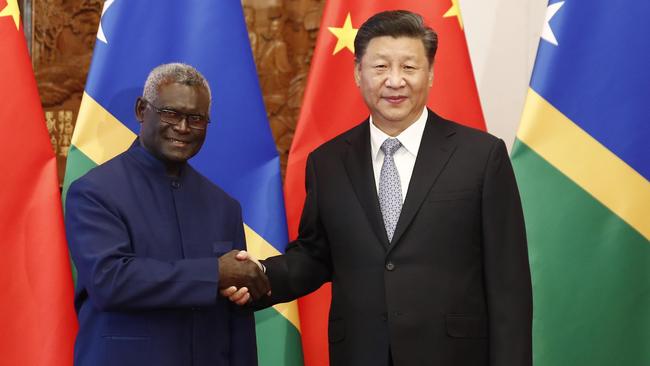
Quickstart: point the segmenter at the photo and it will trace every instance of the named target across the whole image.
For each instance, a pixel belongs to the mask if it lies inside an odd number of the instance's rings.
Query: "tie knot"
[[[385,155],[392,156],[402,145],[400,141],[398,139],[394,138],[388,138],[382,143],[381,148]]]

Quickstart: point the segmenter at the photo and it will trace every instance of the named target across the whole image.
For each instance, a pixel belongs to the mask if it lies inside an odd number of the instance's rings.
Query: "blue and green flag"
[[[528,234],[534,298],[533,350],[535,366],[571,365],[575,366],[650,365],[650,40],[650,1],[585,1],[550,1],[521,124],[513,152],[513,163],[521,193]]]
[[[149,70],[162,63],[181,62],[195,66],[208,80],[212,90],[211,122],[202,151],[190,162],[195,168],[242,203],[248,249],[254,256],[262,258],[283,252],[287,239],[279,160],[265,112],[240,0],[205,1],[201,0],[170,1],[166,0],[107,0],[104,5],[90,70],[68,158],[64,187],[64,198],[69,184],[92,168],[103,163],[127,149],[135,138],[139,127],[134,115],[134,102],[141,92]],[[256,313],[259,365],[302,365],[302,357],[297,309],[295,303],[284,304]]]

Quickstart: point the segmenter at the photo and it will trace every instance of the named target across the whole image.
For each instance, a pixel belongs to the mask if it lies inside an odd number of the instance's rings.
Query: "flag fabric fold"
[[[2,236],[2,255],[0,261],[0,290],[4,299],[0,302],[0,356],[4,365],[71,365],[77,324],[74,311],[72,278],[65,236],[58,182],[56,161],[48,133],[25,40],[17,1],[0,2],[0,125],[7,135],[3,144],[5,153],[0,166],[1,171],[8,176],[0,192],[0,232]]]
[[[650,5],[646,0],[624,2],[550,1],[525,107],[512,156],[526,220],[534,295],[533,349],[535,365],[650,365],[650,275],[650,148],[650,124],[648,119],[650,42],[648,42]]]
[[[116,0],[105,3],[88,79],[68,158],[64,190],[77,178],[93,167],[103,163],[126,149],[136,136],[139,127],[134,115],[134,104],[142,89],[149,71],[159,64],[179,61],[194,66],[207,78],[212,90],[211,123],[208,129],[206,141],[200,153],[190,161],[194,167],[241,203],[249,252],[261,258],[283,252],[287,241],[286,226],[278,155],[268,126],[240,1],[210,1],[190,0],[181,2],[153,0],[132,1]],[[256,313],[259,365],[297,365],[302,363],[299,321],[295,302],[279,305]]]
[[[332,0],[326,2],[299,118],[289,157],[285,182],[285,196],[290,238],[296,238],[299,219],[305,197],[304,174],[307,155],[321,144],[361,122],[369,113],[355,84],[353,76],[354,58],[353,54],[356,31],[364,21],[374,14],[384,10],[405,9],[419,13],[439,35],[439,46],[434,65],[434,81],[427,105],[442,116],[470,126],[484,130],[485,126],[467,48],[458,0],[437,0],[427,1],[405,0],[351,1]],[[328,365],[327,317],[330,301],[330,289],[328,283],[318,291],[299,300],[303,347],[306,365]]]

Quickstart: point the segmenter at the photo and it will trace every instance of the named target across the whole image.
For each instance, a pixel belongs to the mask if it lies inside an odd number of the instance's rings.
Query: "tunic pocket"
[[[116,335],[106,335],[102,337],[102,355],[100,364],[98,366],[108,365],[135,366],[139,366],[147,363],[151,361],[151,341],[150,337],[144,336]]]

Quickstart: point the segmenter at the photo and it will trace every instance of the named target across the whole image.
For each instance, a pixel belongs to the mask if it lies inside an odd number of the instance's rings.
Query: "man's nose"
[[[389,73],[387,77],[386,84],[386,86],[393,88],[399,88],[404,86],[405,85],[405,81],[403,73],[401,69],[399,68],[392,68]]]
[[[182,118],[179,122],[179,123],[173,125],[174,130],[180,132],[185,133],[189,133],[191,130],[189,126],[188,117],[189,116],[182,116]]]

